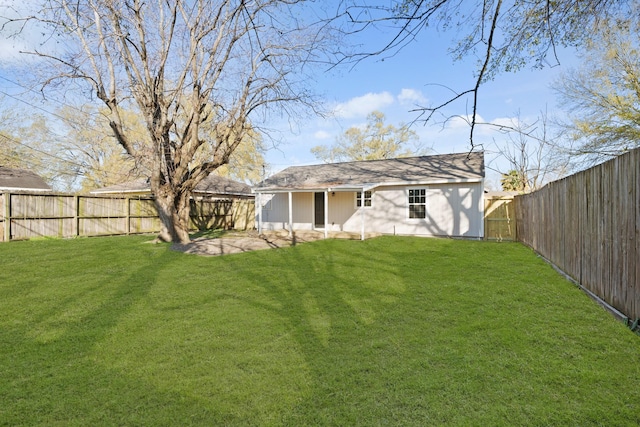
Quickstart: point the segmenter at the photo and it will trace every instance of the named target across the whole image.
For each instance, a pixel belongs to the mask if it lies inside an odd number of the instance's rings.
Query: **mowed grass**
[[[167,244],[149,244],[149,236],[0,243],[0,425],[86,426],[91,425],[319,426],[534,425],[616,426],[640,424],[640,340],[524,246],[518,244],[393,237],[356,241],[326,240],[282,249],[216,257],[200,257],[171,251]]]

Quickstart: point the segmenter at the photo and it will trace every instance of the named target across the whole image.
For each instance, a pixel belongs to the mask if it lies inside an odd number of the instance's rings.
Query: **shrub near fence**
[[[64,237],[151,233],[159,232],[161,225],[153,200],[149,198],[87,196],[21,193],[1,193],[0,198],[0,241],[19,240],[37,237]],[[253,200],[192,200],[191,213],[191,229],[231,228],[242,229],[253,228]]]
[[[552,262],[577,282],[631,319],[640,319],[640,149],[636,149],[610,161],[550,184],[531,194],[516,197],[517,233],[518,239]]]

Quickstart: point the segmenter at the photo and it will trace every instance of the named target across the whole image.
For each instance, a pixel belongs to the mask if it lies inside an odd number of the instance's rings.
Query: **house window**
[[[371,207],[372,205],[372,192],[370,191],[365,191],[364,194],[364,199],[363,197],[363,193],[361,192],[357,192],[356,195],[356,207]]]
[[[409,215],[409,219],[422,219],[426,218],[426,189],[422,188],[418,189],[409,189],[408,197]]]

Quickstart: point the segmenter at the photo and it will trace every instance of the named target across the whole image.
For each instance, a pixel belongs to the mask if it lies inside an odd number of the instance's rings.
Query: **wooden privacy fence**
[[[0,194],[0,241],[19,240],[41,237],[66,237],[151,233],[159,232],[161,224],[152,198],[128,197],[113,197],[20,193],[5,193]],[[246,200],[204,200],[192,201],[191,210],[191,228],[201,230],[214,228],[235,229],[247,229],[254,228],[254,201]]]
[[[531,194],[516,197],[517,233],[518,239],[548,259],[585,288],[631,319],[640,318],[640,149],[636,149],[615,159],[550,184]]]
[[[512,241],[516,240],[516,221],[514,196],[485,196],[484,201],[484,236],[485,240],[502,241]]]

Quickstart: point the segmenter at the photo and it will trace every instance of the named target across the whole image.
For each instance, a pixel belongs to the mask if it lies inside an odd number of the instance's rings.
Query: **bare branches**
[[[548,182],[567,174],[570,169],[570,157],[567,150],[559,145],[556,139],[550,134],[549,119],[546,112],[542,112],[539,118],[529,124],[520,120],[519,113],[510,125],[489,125],[493,126],[506,136],[503,141],[494,142],[500,161],[506,161],[506,165],[502,164],[496,170],[512,183],[514,179],[521,186],[518,191],[529,192],[537,189]]]
[[[375,27],[381,24],[385,24],[393,26],[400,25],[394,32],[391,38],[386,44],[375,50],[346,55],[338,63],[349,62],[358,62],[370,57],[375,57],[383,55],[393,56],[399,50],[413,41],[422,29],[439,13],[446,14],[452,1],[448,0],[439,0],[432,2],[428,0],[418,0],[410,2],[406,1],[394,7],[372,6],[355,2],[346,6],[339,16],[346,17],[352,28],[348,33],[353,34],[362,33],[371,27]]]
[[[510,2],[503,4],[502,0],[479,0],[472,2],[464,2],[457,0],[403,0],[392,6],[370,6],[358,0],[345,0],[343,15],[350,24],[349,34],[360,35],[366,31],[371,31],[383,25],[385,32],[393,32],[387,42],[377,49],[353,54],[346,53],[340,62],[358,62],[371,57],[391,57],[409,43],[413,42],[418,34],[429,27],[445,31],[451,29],[458,31],[458,44],[450,49],[454,59],[478,57],[478,67],[473,72],[473,80],[466,88],[455,90],[453,96],[435,106],[426,107],[413,111],[420,113],[419,120],[427,122],[433,118],[435,112],[443,110],[457,101],[471,97],[472,108],[469,137],[472,149],[474,145],[474,131],[480,103],[479,90],[483,83],[502,72],[516,71],[529,64],[538,69],[551,63],[558,64],[557,48],[563,46],[573,46],[588,40],[594,25],[606,15],[621,12],[624,16],[629,1],[616,2],[612,0],[591,0],[585,1],[563,0],[559,1],[535,0],[528,2]]]
[[[493,12],[493,17],[490,29],[489,37],[487,42],[487,46],[484,63],[477,77],[475,86],[471,91],[473,94],[473,108],[469,138],[472,151],[474,148],[474,142],[473,138],[477,115],[478,99],[478,92],[487,72],[491,58],[491,55],[493,47],[493,41],[496,31],[498,18],[500,13],[500,9],[502,4],[502,0],[498,0],[497,4]]]
[[[46,0],[48,6],[39,18],[41,22],[64,27],[66,32],[59,34],[66,48],[63,52],[36,53],[40,58],[56,65],[50,78],[66,82],[70,77],[88,83],[99,99],[109,107],[109,122],[117,141],[134,157],[150,165],[152,188],[162,206],[162,217],[181,223],[173,238],[184,240],[188,227],[188,217],[184,217],[185,206],[171,207],[171,203],[184,203],[185,198],[206,175],[227,162],[246,134],[253,128],[251,121],[277,110],[287,113],[296,108],[309,108],[314,100],[304,79],[312,58],[320,57],[329,51],[327,43],[331,29],[327,22],[305,22],[304,17],[313,16],[300,9],[307,3],[301,0],[232,1],[228,0],[86,0]],[[122,118],[125,109],[136,109],[144,119],[149,137],[146,144],[133,144]],[[209,158],[195,156],[202,152],[209,153]]]
[[[442,103],[432,107],[423,107],[411,110],[409,111],[419,113],[419,115],[413,123],[418,121],[422,121],[426,123],[432,121],[433,116],[440,111],[449,105],[454,103],[458,100],[473,92],[473,88],[459,93],[457,93],[452,89],[443,85],[437,85],[447,89],[454,94],[449,98],[448,98]]]

